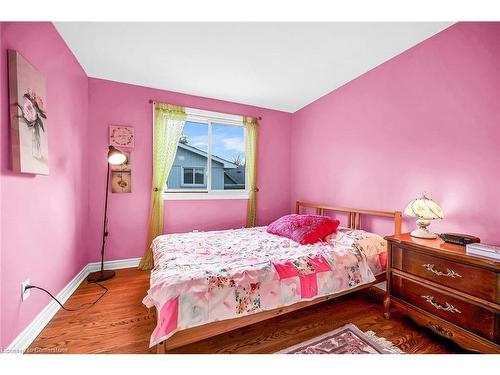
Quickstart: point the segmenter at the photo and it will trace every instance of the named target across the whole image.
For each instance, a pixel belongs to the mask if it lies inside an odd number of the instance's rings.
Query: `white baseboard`
[[[16,353],[21,354],[25,351],[58,311],[60,307],[53,299],[35,318],[14,340],[3,353]],[[63,304],[67,301],[81,283],[87,277],[90,272],[98,271],[100,268],[100,262],[88,263],[55,297]],[[119,269],[137,267],[141,258],[131,258],[129,259],[117,260],[104,262],[104,269]]]
[[[110,270],[128,268],[138,267],[141,258],[130,258],[128,259],[108,261],[104,262],[104,268]],[[94,262],[87,265],[89,273],[94,272],[100,270],[101,262]]]
[[[385,291],[386,291],[386,281],[383,281],[383,282],[376,284],[375,287],[376,287]]]

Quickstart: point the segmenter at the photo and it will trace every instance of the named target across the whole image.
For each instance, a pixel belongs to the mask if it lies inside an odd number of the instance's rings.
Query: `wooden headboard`
[[[380,211],[349,208],[339,207],[309,203],[309,202],[296,201],[296,206],[295,213],[299,215],[301,208],[311,208],[316,209],[316,215],[324,215],[325,211],[330,211],[343,212],[348,214],[348,223],[347,227],[353,229],[360,229],[361,221],[361,215],[377,216],[382,217],[389,217],[394,219],[394,234],[398,235],[402,233],[402,211]]]

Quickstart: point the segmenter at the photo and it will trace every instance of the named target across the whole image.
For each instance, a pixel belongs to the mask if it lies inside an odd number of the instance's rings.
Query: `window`
[[[183,172],[182,175],[182,186],[205,186],[205,168],[195,167],[182,167]]]
[[[187,117],[179,143],[174,162],[168,178],[165,193],[166,199],[238,198],[236,199],[249,198],[246,186],[245,141],[245,130],[240,116],[236,116],[197,110],[186,109]]]

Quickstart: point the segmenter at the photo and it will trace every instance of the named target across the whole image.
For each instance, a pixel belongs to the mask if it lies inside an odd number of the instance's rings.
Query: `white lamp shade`
[[[412,201],[408,204],[404,211],[405,215],[425,220],[444,219],[444,214],[442,208],[435,202],[431,199],[423,195],[423,196]]]
[[[119,165],[124,163],[127,159],[126,155],[122,152],[112,146],[109,146],[108,157],[108,162],[113,165]]]

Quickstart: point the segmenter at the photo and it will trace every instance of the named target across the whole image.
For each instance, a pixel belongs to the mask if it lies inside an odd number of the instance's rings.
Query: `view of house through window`
[[[245,190],[245,134],[243,126],[221,123],[209,119],[205,122],[190,121],[189,117],[184,126],[182,135],[180,139],[174,162],[167,181],[167,192],[189,192],[235,190]]]

